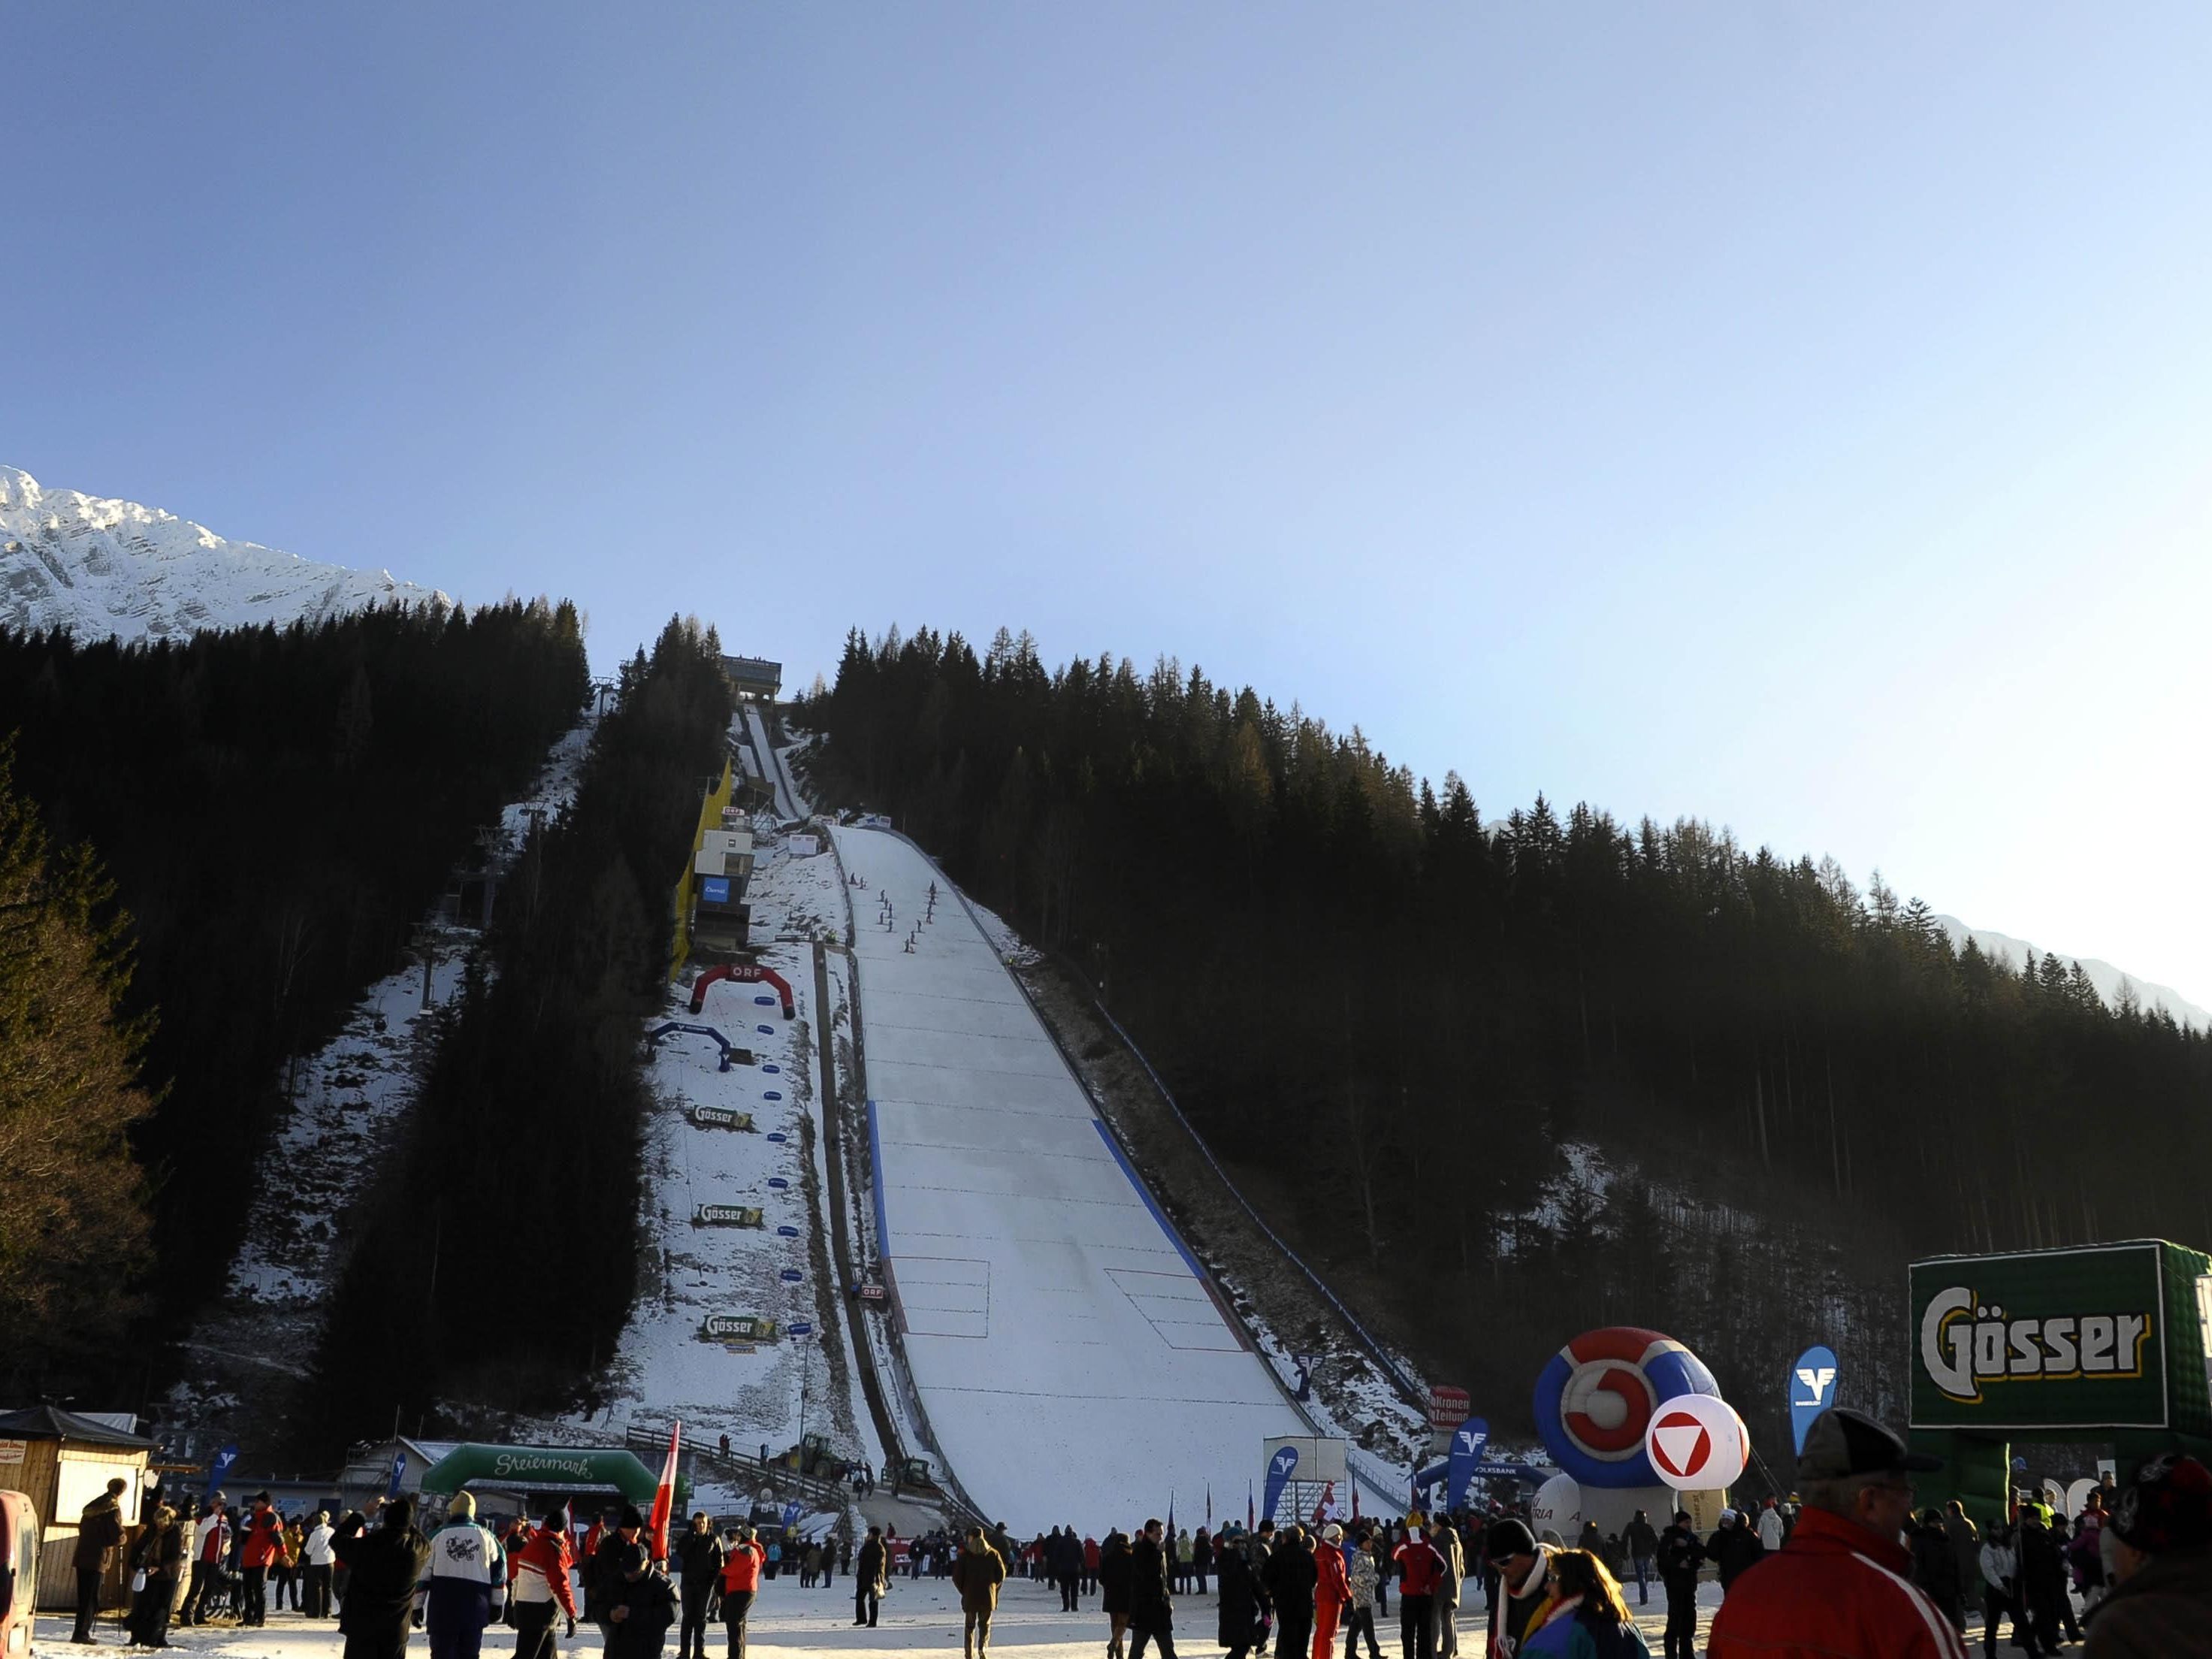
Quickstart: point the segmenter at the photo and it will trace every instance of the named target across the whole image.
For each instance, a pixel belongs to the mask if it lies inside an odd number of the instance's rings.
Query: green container
[[[1956,1496],[1976,1522],[1987,1526],[2004,1518],[2006,1494],[2019,1484],[2010,1460],[2014,1446],[2052,1442],[2109,1443],[2124,1480],[2140,1463],[2164,1450],[2185,1450],[2212,1459],[2212,1389],[2207,1389],[2212,1346],[2212,1257],[2165,1241],[2145,1241],[1990,1256],[1947,1256],[1910,1267],[1911,1443],[1943,1459],[1944,1469],[1918,1480],[1923,1504]]]
[[[1978,1257],[1942,1257],[1912,1264],[1910,1272],[1911,1358],[1911,1423],[1914,1429],[2052,1436],[2079,1431],[2086,1439],[2114,1430],[2160,1430],[2194,1436],[2212,1435],[2212,1395],[2207,1385],[2208,1321],[2212,1321],[2212,1258],[2165,1241],[2142,1240],[2107,1245]]]

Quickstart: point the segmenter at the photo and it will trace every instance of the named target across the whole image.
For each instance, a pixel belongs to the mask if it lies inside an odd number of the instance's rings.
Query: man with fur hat
[[[2088,1616],[2087,1659],[2204,1659],[2212,1655],[2212,1473],[2195,1457],[2167,1453],[2146,1464],[2120,1498],[2106,1527],[2112,1555],[2114,1584]]]
[[[613,1562],[620,1578],[607,1608],[607,1659],[658,1659],[664,1650],[665,1632],[677,1618],[676,1595],[672,1583],[653,1561],[644,1542],[635,1540],[620,1546]]]
[[[451,1499],[448,1524],[431,1537],[428,1559],[417,1577],[415,1597],[415,1618],[428,1627],[433,1659],[477,1659],[483,1628],[503,1613],[507,1579],[502,1549],[493,1534],[477,1522],[474,1495],[464,1490]]]
[[[611,1645],[612,1626],[608,1614],[624,1586],[623,1562],[630,1546],[640,1544],[646,1518],[635,1504],[626,1504],[603,1533],[585,1564],[583,1571],[586,1620],[599,1628],[604,1641]]]
[[[1910,1580],[1911,1557],[1899,1540],[1916,1495],[1911,1474],[1941,1468],[1940,1460],[1910,1452],[1903,1441],[1877,1421],[1847,1407],[1823,1413],[1808,1428],[1796,1468],[1804,1509],[1784,1549],[1746,1569],[1729,1592],[1711,1631],[1706,1659],[1967,1659],[1960,1635],[1927,1594]]]
[[[349,1571],[348,1587],[341,1608],[339,1625],[345,1639],[344,1659],[396,1659],[406,1648],[416,1587],[428,1558],[429,1541],[412,1523],[413,1500],[404,1495],[381,1505],[379,1526],[370,1530],[359,1510],[349,1513],[332,1541],[336,1558]]]

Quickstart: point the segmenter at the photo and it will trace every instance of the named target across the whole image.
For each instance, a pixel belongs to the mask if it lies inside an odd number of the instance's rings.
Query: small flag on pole
[[[1250,1482],[1248,1477],[1248,1508],[1246,1530],[1249,1534],[1255,1529],[1255,1520],[1254,1498]]]
[[[1210,1480],[1206,1484],[1206,1523],[1210,1531],[1213,1525],[1213,1514],[1211,1498]]]
[[[667,1453],[657,1486],[650,1521],[651,1559],[656,1562],[666,1559],[668,1531],[673,1504],[681,1425],[679,1419],[672,1426]]]

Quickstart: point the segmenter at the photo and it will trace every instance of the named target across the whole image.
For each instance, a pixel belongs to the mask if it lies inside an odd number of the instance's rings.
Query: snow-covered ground
[[[252,543],[231,541],[171,514],[131,502],[45,488],[21,470],[0,465],[0,625],[21,633],[61,626],[85,641],[112,635],[127,642],[189,635],[199,629],[318,620],[380,602],[424,603],[444,597],[383,572],[364,572],[304,559]]]
[[[842,1573],[826,1588],[803,1589],[788,1576],[764,1583],[748,1625],[748,1653],[758,1659],[835,1652],[843,1659],[958,1650],[963,1635],[958,1599],[947,1580],[896,1580],[884,1599],[878,1627],[854,1629],[850,1582]],[[1095,1659],[1105,1644],[1108,1626],[1095,1594],[1085,1596],[1080,1612],[1062,1613],[1055,1590],[1024,1579],[1008,1580],[992,1626],[992,1650],[1024,1654],[1026,1659]],[[272,1613],[268,1626],[253,1631],[198,1628],[171,1632],[172,1647],[229,1659],[337,1659],[343,1645],[332,1621],[313,1624],[287,1610]],[[1174,1632],[1180,1650],[1198,1656],[1216,1652],[1217,1599],[1212,1593],[1176,1598]],[[1466,1591],[1459,1616],[1462,1652],[1473,1656],[1484,1652],[1484,1607],[1479,1583]],[[1656,1655],[1664,1627],[1662,1601],[1655,1584],[1650,1607],[1638,1607],[1634,1585],[1628,1586],[1629,1604]],[[58,1651],[69,1643],[68,1619],[50,1617],[38,1620],[38,1647]],[[1376,1620],[1383,1654],[1399,1659],[1398,1602],[1394,1596],[1389,1614]],[[597,1630],[580,1623],[575,1638],[559,1642],[563,1654],[599,1654],[605,1650]],[[1700,1586],[1700,1639],[1721,1600],[1717,1584]],[[505,1655],[514,1647],[511,1633],[495,1626],[483,1644],[486,1655]],[[428,1652],[428,1638],[418,1632],[408,1645],[410,1654]],[[723,1631],[713,1629],[710,1650],[718,1659],[724,1651]],[[102,1626],[102,1641],[116,1639],[112,1622]],[[665,1652],[675,1653],[677,1633],[672,1627]]]
[[[1264,1474],[1263,1438],[1310,1431],[1217,1304],[1113,1146],[988,939],[918,851],[894,835],[843,827],[833,832],[842,860],[868,885],[854,893],[862,1039],[880,1160],[879,1226],[904,1329],[904,1351],[937,1439],[968,1493],[1021,1533],[1069,1519],[1094,1528],[1164,1514],[1173,1496],[1182,1516],[1199,1514],[1209,1486],[1222,1513]],[[931,883],[939,884],[933,921],[924,921]]]
[[[846,1357],[843,1320],[822,1317],[823,1273],[832,1269],[820,1234],[827,1216],[816,1072],[819,1023],[837,1018],[838,993],[827,1010],[817,1006],[812,939],[842,936],[846,915],[836,864],[829,856],[792,857],[787,837],[757,823],[756,871],[747,891],[759,963],[779,973],[793,989],[795,1018],[784,1020],[771,988],[723,981],[710,988],[702,1014],[689,1013],[690,984],[671,985],[662,1019],[712,1026],[754,1060],[720,1070],[720,1049],[708,1036],[672,1032],[655,1045],[650,1079],[659,1106],[649,1134],[648,1224],[660,1250],[616,1353],[617,1394],[603,1415],[552,1427],[598,1437],[681,1418],[692,1443],[711,1444],[726,1432],[735,1450],[751,1455],[764,1443],[779,1455],[805,1433],[826,1433],[840,1454],[880,1469],[884,1457]],[[745,1344],[705,1340],[707,1319],[733,1315],[775,1320],[776,1337]],[[695,1223],[702,1206],[734,1206],[763,1212],[761,1228]],[[750,1114],[752,1130],[696,1126],[687,1115],[696,1107]],[[701,1501],[735,1507],[738,1495],[713,1490],[702,1465]],[[824,1345],[837,1350],[844,1386],[834,1385]]]

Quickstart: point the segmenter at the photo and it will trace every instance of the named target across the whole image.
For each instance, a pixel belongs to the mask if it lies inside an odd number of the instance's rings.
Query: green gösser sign
[[[1991,1431],[2092,1428],[2165,1429],[2201,1414],[2205,1394],[2205,1332],[2199,1311],[2199,1270],[2172,1245],[2148,1242],[1995,1256],[1938,1258],[1911,1267],[1911,1424],[1915,1429],[1961,1429]]]

